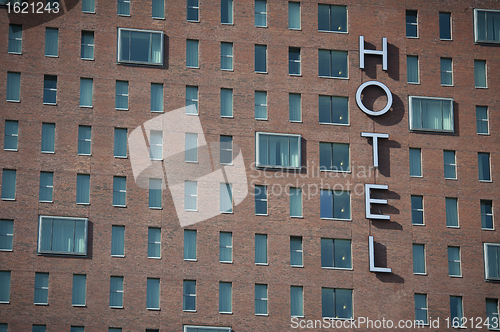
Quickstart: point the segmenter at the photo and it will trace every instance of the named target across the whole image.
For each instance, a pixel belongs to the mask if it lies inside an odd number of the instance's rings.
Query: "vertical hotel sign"
[[[391,108],[393,100],[392,94],[388,87],[382,83],[377,81],[367,81],[359,86],[356,93],[356,101],[359,108],[365,113],[372,116],[379,116],[384,114]],[[384,91],[387,97],[387,102],[384,108],[379,111],[369,110],[363,103],[361,99],[361,95],[367,86],[378,86]],[[371,189],[384,190],[388,190],[388,185],[378,184],[365,184],[365,219],[390,220],[390,215],[371,213],[371,204],[387,204],[387,199],[377,199],[371,197]],[[383,71],[387,71],[388,58],[387,51],[387,37],[382,38],[382,51],[374,50],[365,50],[364,45],[364,36],[359,36],[360,69],[365,69],[364,59],[366,54],[379,55],[383,57],[382,66]],[[390,134],[382,133],[361,132],[361,137],[371,137],[373,141],[373,166],[378,168],[378,139],[388,139]],[[373,236],[369,235],[369,266],[370,272],[392,273],[391,268],[385,267],[376,267],[375,264],[374,240]]]

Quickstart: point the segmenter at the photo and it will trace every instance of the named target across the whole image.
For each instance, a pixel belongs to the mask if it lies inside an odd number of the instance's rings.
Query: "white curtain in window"
[[[457,199],[455,198],[447,198],[445,199],[446,205],[446,225],[449,226],[458,226],[458,218]]]
[[[267,119],[267,92],[265,91],[255,91],[255,119]]]
[[[85,12],[89,12],[91,13],[95,12],[95,0],[83,0],[82,3],[82,11]]]
[[[423,128],[434,129],[439,130],[443,128],[442,119],[443,119],[442,108],[442,100],[426,99],[428,100],[422,100],[422,118]]]
[[[112,226],[112,232],[111,251],[111,255],[123,256],[124,254],[124,237],[125,227],[123,226]]]
[[[162,19],[165,18],[164,11],[164,4],[165,0],[153,0],[152,3],[152,17],[154,18],[158,18]]]
[[[289,29],[300,29],[301,27],[300,12],[300,2],[289,2],[288,11],[288,19]]]
[[[413,267],[414,273],[425,273],[425,252],[424,245],[420,244],[413,244]]]
[[[231,89],[221,89],[221,106],[220,104],[221,110],[221,116],[224,117],[232,117],[233,115],[233,90]]]
[[[268,312],[267,304],[268,292],[268,286],[266,285],[260,284],[256,284],[255,287],[255,314],[267,314]]]
[[[55,124],[51,123],[43,123],[42,126],[41,150],[43,152],[54,152],[55,144]]]
[[[225,213],[230,213],[233,211],[232,190],[232,184],[226,183],[221,183],[220,186],[220,212]]]
[[[232,312],[232,283],[228,282],[219,282],[219,312]]]
[[[157,258],[161,257],[161,229],[159,228],[148,228],[148,257],[151,258]]]
[[[197,67],[199,66],[198,61],[198,49],[199,41],[197,40],[186,40],[186,66],[189,67]]]
[[[419,149],[411,148],[409,149],[410,167],[410,176],[420,176],[422,175],[421,166],[421,150]]]
[[[292,121],[301,121],[301,95],[299,94],[291,94],[293,93],[289,94],[289,120]]]
[[[219,258],[221,262],[231,262],[232,260],[232,233],[228,232],[220,232],[220,256]]]
[[[7,98],[6,96],[7,101],[19,101],[20,99],[20,79],[21,75],[20,73],[12,72],[8,72],[7,75]]]
[[[90,188],[90,175],[84,174],[78,174],[77,177],[77,187],[76,198],[76,202],[80,204],[88,204],[89,202]]]
[[[80,106],[88,107],[92,107],[93,101],[93,79],[91,78],[81,78],[80,81]]]
[[[150,41],[151,55],[149,60],[148,58],[148,62],[156,64],[161,64],[163,63],[162,54],[162,38],[164,36],[160,33],[151,33],[151,43]],[[156,0],[159,1],[164,1],[162,0]]]
[[[86,291],[86,275],[73,275],[73,281],[72,300],[72,304],[75,305],[85,305]]]
[[[271,165],[284,166],[289,166],[289,138],[285,136],[269,135],[269,161]]]
[[[186,86],[186,114],[198,114],[198,87],[196,86]]]
[[[47,273],[35,273],[35,278],[34,299],[34,303],[37,304],[44,304],[48,303],[48,296],[49,278],[49,274]]]
[[[427,322],[427,296],[424,294],[416,294],[414,295],[415,309],[415,319],[419,321]]]
[[[256,234],[255,237],[255,263],[260,264],[267,264],[267,235],[261,234]]]
[[[45,41],[45,55],[48,56],[58,56],[58,29],[56,28],[46,28]]]
[[[459,247],[448,247],[448,257],[449,275],[455,276],[459,276],[461,275],[460,266],[460,251]]]
[[[197,210],[197,182],[193,181],[186,181],[185,184],[185,195],[184,206],[185,210]]]
[[[290,264],[292,265],[299,266],[303,266],[302,237],[293,236],[291,237],[290,238]]]
[[[51,172],[40,172],[40,180],[39,197],[39,201],[44,202],[50,202],[52,201],[53,179],[53,173]]]
[[[147,278],[147,308],[150,309],[159,309],[160,305],[160,279],[151,278]]]
[[[162,204],[161,199],[162,201],[162,179],[149,179],[149,207],[152,208],[161,208]]]
[[[151,112],[163,112],[163,84],[151,83]]]
[[[123,277],[110,277],[110,290],[109,305],[112,307],[122,307],[123,305]]]
[[[126,204],[126,179],[125,177],[121,177],[115,176],[113,179],[113,205],[120,206],[125,206]]]
[[[196,242],[197,234],[195,230],[184,230],[184,259],[196,259]]]
[[[197,156],[198,138],[198,134],[194,133],[186,133],[185,136],[185,161],[188,162],[197,162],[198,160]]]
[[[441,103],[442,111],[442,118],[443,116],[442,129],[445,130],[453,130],[453,125],[452,127],[453,119],[452,120],[453,112],[452,113],[453,106],[453,102],[449,100],[442,100],[442,105]]]
[[[293,217],[302,217],[302,189],[300,188],[290,188],[290,216]]]
[[[127,129],[125,128],[115,128],[114,133],[114,156],[117,157],[126,157],[127,155]]]
[[[164,158],[162,158],[163,146],[163,131],[151,130],[150,133],[150,158],[154,160],[160,160]]]
[[[487,12],[485,13],[486,17],[486,22],[487,26],[486,28],[487,40],[490,41],[496,41],[496,42],[500,41],[500,13],[496,12]]]
[[[291,286],[291,316],[303,316],[303,290],[302,286]]]

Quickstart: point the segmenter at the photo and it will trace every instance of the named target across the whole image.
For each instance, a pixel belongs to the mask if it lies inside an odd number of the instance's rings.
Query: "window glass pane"
[[[488,108],[484,106],[476,106],[476,118],[477,130],[477,134],[489,134],[489,127],[488,112]]]
[[[406,36],[409,37],[418,37],[418,33],[417,28],[418,28],[417,17],[417,11],[411,10],[407,10],[406,13]]]
[[[319,95],[319,123],[338,124],[348,124],[349,121],[348,116],[348,97],[327,96],[323,96]]]
[[[291,304],[291,316],[297,316],[302,317],[303,315],[303,287],[301,286],[291,286],[290,290],[291,294],[290,302]]]
[[[116,206],[126,206],[126,177],[114,176],[113,179],[113,205]]]
[[[423,197],[421,196],[411,196],[411,200],[412,218],[412,224],[417,225],[423,225],[424,223],[423,212],[424,214],[423,205]]]
[[[347,51],[321,50],[318,51],[319,58],[318,60],[319,76],[321,77],[344,78],[348,78],[347,63],[348,65]]]
[[[267,25],[267,2],[264,0],[255,0],[255,26],[260,27],[266,27]]]
[[[498,280],[500,276],[500,246],[493,244],[485,244],[485,249],[486,253],[485,255],[485,259],[486,279],[491,280]]]
[[[449,40],[451,39],[451,14],[449,13],[444,13],[440,12],[439,15],[440,39]]]
[[[198,114],[198,87],[196,86],[186,86],[186,114]]]
[[[82,0],[82,12],[93,13],[95,12],[95,0]]]
[[[45,56],[52,56],[57,57],[58,55],[58,29],[56,28],[46,28],[45,39]]]
[[[347,289],[335,289],[335,308],[336,318],[345,319],[351,319],[353,316],[352,292],[353,290]]]
[[[37,304],[47,304],[48,302],[49,277],[49,273],[35,273],[35,280],[34,299],[34,303]]]
[[[165,0],[152,0],[152,17],[155,18],[163,19],[165,18],[164,9]]]
[[[322,238],[321,241],[321,267],[329,267],[333,268],[334,266],[334,255],[333,257],[334,249],[334,240],[332,239],[328,239]]]
[[[487,297],[486,302],[486,307],[487,323],[488,329],[494,330],[499,328],[499,314],[498,303],[498,299],[488,299]]]
[[[345,268],[349,269],[352,268],[351,249],[351,240],[347,240],[335,239],[334,242],[334,266],[337,268]]]
[[[233,24],[233,0],[221,0],[221,23],[224,24]]]
[[[150,228],[152,227],[148,228],[148,258],[160,258],[161,256],[161,229],[159,228]]]
[[[302,217],[302,189],[300,188],[290,188],[290,216],[293,217]]]
[[[14,224],[13,220],[8,220],[0,219],[0,251],[3,250],[9,251],[13,249],[13,236]]]
[[[263,73],[267,72],[267,45],[255,45],[255,72],[261,72]]]
[[[80,106],[83,107],[92,107],[93,103],[93,79],[91,78],[81,78],[80,81]]]
[[[267,215],[267,186],[255,185],[255,214],[258,215]]]
[[[290,239],[290,264],[293,266],[303,266],[303,252],[302,237],[295,236],[291,236]]]
[[[163,84],[151,83],[151,112],[163,112]]]
[[[232,184],[225,183],[221,183],[220,186],[220,212],[223,213],[232,213],[233,211],[232,190]]]
[[[188,280],[184,280],[183,283],[183,310],[193,311],[196,310],[196,281]]]
[[[445,198],[446,206],[446,223],[447,227],[457,227],[459,226],[458,219],[458,203],[457,198]]]
[[[265,91],[255,91],[255,119],[267,120],[267,92]]]
[[[18,121],[6,120],[5,122],[4,143],[4,150],[10,150],[17,151],[18,145]]]
[[[155,130],[151,130],[149,140],[150,138],[149,146],[150,144],[150,156],[151,160],[162,160],[163,158],[163,132],[161,131]]]
[[[300,14],[301,16],[300,7],[300,2],[289,2],[288,9],[288,19],[289,29],[301,29],[301,19]]]
[[[1,199],[4,200],[13,200],[15,199],[16,187],[16,170],[3,169],[2,180],[2,188]]]
[[[421,149],[415,148],[410,148],[409,150],[410,166],[410,176],[418,176],[416,177],[422,176],[421,155]]]
[[[164,33],[161,31],[151,31],[131,30],[122,28],[118,28],[118,62],[133,63],[156,65],[163,65],[163,45]]]
[[[147,278],[147,301],[146,305],[147,309],[159,309],[160,307],[160,279],[151,278]]]
[[[454,322],[457,322],[456,326],[458,327],[462,326],[462,324],[461,320],[463,316],[462,297],[460,296],[450,296],[450,320]]]
[[[186,66],[188,67],[197,68],[199,67],[198,58],[198,53],[199,41],[197,40],[186,40]]]
[[[91,127],[89,126],[79,126],[78,131],[78,154],[81,155],[90,155],[91,153]]]
[[[33,325],[32,328],[32,332],[46,332],[46,325]]]
[[[84,306],[86,302],[86,275],[73,275],[73,280],[72,301],[72,305],[75,306]]]
[[[185,133],[185,161],[188,162],[197,162],[198,160],[197,149],[198,145],[198,134],[194,133]]]
[[[60,218],[40,217],[40,229],[38,242],[39,244],[38,253],[52,253],[78,255],[86,255],[87,225],[87,219],[79,218]]]
[[[232,262],[232,233],[228,232],[220,232],[220,244],[219,261],[222,262]]]
[[[232,312],[232,283],[228,282],[219,282],[219,312],[229,313]]]
[[[77,182],[76,203],[79,204],[89,204],[90,190],[90,175],[86,174],[77,174]]]
[[[269,134],[257,133],[257,144],[259,151],[257,157],[258,166],[266,165],[268,166],[291,167],[300,167],[301,162],[300,159],[300,136],[291,136],[275,134]]]
[[[326,317],[331,318],[335,317],[335,310],[334,295],[334,291],[336,291],[332,288],[322,288],[322,317]]]
[[[114,131],[114,155],[115,157],[126,158],[127,156],[127,129],[125,128],[115,128]]]
[[[444,150],[443,154],[444,164],[444,177],[447,179],[456,179],[456,168],[455,151],[450,151]]]
[[[422,322],[425,324],[429,323],[428,322],[427,307],[427,295],[425,294],[415,294],[414,296],[415,308],[415,320]]]
[[[482,181],[491,181],[490,170],[490,154],[488,153],[478,153],[478,162],[479,180]]]
[[[46,104],[56,104],[57,98],[57,77],[55,76],[48,75],[44,75],[44,84],[43,99],[43,103]]]
[[[41,150],[41,152],[48,153],[53,153],[55,148],[55,124],[51,123],[43,123],[42,126]]]
[[[84,327],[80,327],[72,326],[70,332],[84,332]]]
[[[256,234],[255,237],[255,263],[258,264],[267,264],[267,235],[263,234]]]
[[[264,284],[256,284],[255,287],[255,314],[258,315],[266,315],[268,312],[268,286]]]
[[[21,75],[20,73],[12,72],[8,72],[7,75],[7,83],[6,100],[9,101],[20,101],[20,79]]]
[[[20,25],[13,24],[9,24],[8,51],[9,53],[20,54],[22,53],[22,26]]]
[[[407,82],[410,83],[419,83],[419,65],[418,56],[412,56],[408,55],[407,58]]]
[[[189,210],[196,211],[197,209],[197,182],[191,181],[185,181],[185,197],[184,206],[185,210]]]
[[[121,110],[128,110],[129,85],[129,81],[116,81],[116,91],[115,104],[115,108]]]
[[[195,21],[195,22],[199,21],[199,0],[187,0],[187,21]]]
[[[117,226],[113,225],[112,228],[111,250],[111,255],[114,256],[124,256],[124,238],[125,226]]]
[[[149,207],[152,208],[161,208],[162,206],[162,179],[149,179]]]
[[[196,260],[196,242],[197,234],[196,230],[184,230],[184,259],[187,260]]]
[[[441,64],[441,84],[444,85],[453,85],[453,82],[452,59],[448,58],[441,58],[440,62]]]
[[[118,0],[117,10],[117,14],[119,15],[128,16],[130,15],[130,0]]]
[[[477,42],[491,42],[496,43],[500,42],[500,31],[497,29],[500,24],[500,11],[491,11],[475,10],[476,15],[475,19],[476,39]]]
[[[221,135],[220,138],[220,163],[223,164],[232,164],[233,154],[233,136]]]
[[[9,271],[0,271],[0,303],[9,303],[10,299],[10,290],[11,276],[11,272]]]
[[[123,277],[110,277],[110,287],[109,306],[112,307],[123,307]]]
[[[452,276],[461,276],[461,268],[460,263],[461,265],[460,256],[460,248],[458,247],[448,247],[448,259],[449,275]]]
[[[426,273],[425,264],[425,249],[424,245],[420,244],[413,244],[413,270],[415,274],[424,274]]]
[[[81,58],[83,59],[87,59],[91,60],[94,59],[94,32],[92,31],[82,31],[81,40]]]
[[[292,75],[300,75],[301,73],[301,65],[300,48],[293,47],[289,47],[289,74]]]
[[[52,202],[53,182],[53,172],[40,172],[40,178],[39,197],[39,201],[42,202]]]
[[[490,200],[480,200],[481,220],[482,229],[493,229],[493,214],[492,201]]]
[[[233,90],[231,89],[221,89],[221,106],[220,104],[221,110],[220,108],[221,113],[221,117],[232,117],[233,115]]]
[[[485,88],[487,87],[486,76],[486,61],[482,60],[474,60],[474,65],[475,83],[475,87],[478,88]]]
[[[224,70],[233,70],[233,43],[223,42],[221,44],[221,69]]]
[[[318,4],[318,30],[322,31],[343,32],[347,32],[347,7],[338,5],[332,5]]]
[[[411,117],[411,130],[425,130],[438,131],[453,132],[453,100],[449,99],[427,98],[410,96]]]

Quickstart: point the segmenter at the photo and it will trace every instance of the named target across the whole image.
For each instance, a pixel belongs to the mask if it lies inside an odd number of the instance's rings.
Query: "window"
[[[183,283],[183,310],[186,311],[196,311],[196,281],[192,280],[184,280]]]
[[[457,198],[447,198],[449,197],[445,198],[446,212],[446,223],[447,227],[459,227],[458,214],[458,202]]]
[[[149,227],[148,230],[148,258],[161,258],[161,229],[159,228],[155,228]]]
[[[460,296],[450,296],[450,320],[452,323],[452,327],[456,328],[458,327],[462,327],[463,325],[462,321],[463,315],[463,310],[462,297]]]
[[[92,31],[82,31],[81,38],[81,59],[88,60],[93,60],[94,58],[94,32]]]
[[[267,1],[265,0],[255,0],[255,26],[258,27],[267,27]]]
[[[487,88],[487,78],[486,61],[484,60],[474,60],[474,67],[475,87],[478,88]]]
[[[90,155],[91,153],[91,127],[89,126],[84,126],[80,125],[78,128],[78,155]]]
[[[290,265],[293,266],[297,266],[302,267],[303,265],[303,250],[302,237],[298,236],[290,236]]]
[[[345,319],[349,319],[353,318],[353,314],[352,289],[327,288],[322,288],[322,317],[326,318]]]
[[[285,134],[279,134],[256,132],[256,163],[258,167],[298,168],[301,166],[301,135]]]
[[[156,209],[161,209],[162,207],[162,179],[158,179],[150,178],[149,181],[149,208]]]
[[[485,280],[500,280],[500,244],[492,243],[484,243],[484,250],[485,272]]]
[[[121,16],[130,16],[130,0],[118,0],[117,10],[117,14]]]
[[[108,332],[122,332],[122,328],[110,328],[112,327],[108,328]]]
[[[289,96],[289,121],[292,122],[301,122],[301,94],[294,93],[290,93]]]
[[[53,172],[40,172],[40,176],[39,197],[39,201],[42,202],[52,202],[53,198]]]
[[[2,188],[1,199],[4,200],[15,200],[16,188],[16,170],[8,169],[3,169],[2,180]]]
[[[351,219],[350,196],[350,191],[321,190],[320,197],[320,201],[321,219],[336,219],[349,220]]]
[[[351,240],[341,239],[337,239],[321,238],[321,268],[328,268],[352,269]]]
[[[43,123],[42,126],[41,148],[41,152],[44,153],[54,153],[55,147],[55,124],[51,123]]]
[[[22,52],[22,25],[10,24],[9,25],[8,47],[8,53],[17,54],[21,54]]]
[[[116,88],[115,99],[115,109],[120,110],[128,110],[129,88],[129,82],[127,81],[116,81],[116,85],[115,90]]]
[[[57,76],[48,75],[44,75],[44,83],[43,102],[44,104],[55,105],[57,102]]]
[[[417,11],[413,10],[406,10],[406,36],[409,38],[418,38],[418,26],[417,15]]]
[[[499,26],[500,22],[500,11],[496,10],[490,10],[474,9],[474,18],[475,38],[475,42],[478,43],[484,42],[485,43],[500,43],[500,32],[497,27]]]
[[[151,83],[151,112],[163,112],[163,84],[155,83]]]
[[[187,21],[198,22],[199,22],[199,0],[187,0]]]
[[[132,29],[118,28],[118,63],[125,63],[155,65],[163,66],[164,42],[164,33],[161,31],[139,30]]]
[[[443,40],[450,40],[452,39],[451,32],[451,13],[440,12],[439,15],[439,29],[440,39]]]
[[[197,231],[195,230],[186,230],[185,228],[184,233],[184,260],[196,260],[197,254],[196,256],[197,238]]]
[[[231,329],[231,327],[210,326],[191,326],[183,325],[183,332],[209,332],[213,330],[215,332],[230,332],[235,331]]]
[[[412,194],[411,199],[411,203],[412,223],[414,225],[424,225],[424,216],[423,201],[423,197],[421,196],[413,196]]]
[[[221,23],[224,24],[233,24],[233,0],[221,0]]]
[[[8,332],[8,324],[0,323],[0,332]]]
[[[460,247],[448,246],[448,260],[449,276],[461,277],[461,262],[460,251]]]
[[[53,57],[57,57],[58,55],[58,37],[59,33],[57,28],[49,28],[47,27],[45,31],[45,56]]]
[[[300,188],[290,188],[289,194],[290,200],[290,217],[302,217],[302,189]]]
[[[198,57],[199,51],[199,41],[197,40],[188,40],[190,39],[186,40],[186,66],[189,68],[199,68],[199,61]]]
[[[71,326],[70,332],[84,332],[84,327]]]
[[[265,234],[255,234],[255,264],[260,265],[267,265],[268,263],[267,250],[267,235]]]
[[[74,274],[73,277],[72,303],[73,306],[85,306],[86,302],[86,275],[80,275]]]
[[[427,298],[427,294],[414,294],[415,310],[415,320],[420,322],[426,325],[428,324],[428,311]]]
[[[488,329],[493,330],[499,329],[499,312],[498,299],[494,299],[488,298],[486,300],[486,312],[488,325]]]
[[[298,30],[302,29],[301,28],[301,17],[300,2],[289,2],[288,5],[288,21],[289,29]]]
[[[165,0],[152,0],[152,18],[159,19],[163,19],[165,18],[164,9],[165,4]]]
[[[154,130],[150,130],[150,159],[153,160],[162,160],[163,158],[163,131]]]
[[[267,315],[268,313],[268,285],[266,284],[255,284],[255,314],[258,315]]]
[[[407,82],[410,83],[419,84],[419,61],[418,56],[407,55]]]
[[[294,47],[289,47],[289,75],[301,75],[301,63],[300,48]]]
[[[255,45],[255,72],[260,73],[267,73],[267,45]]]
[[[112,225],[111,251],[111,256],[122,257],[124,257],[124,251],[125,247],[124,243],[125,239],[124,236],[125,230],[125,226],[116,225]]]
[[[422,172],[421,153],[421,149],[419,148],[409,148],[410,173],[411,178],[412,177],[422,177]]]
[[[95,0],[82,0],[82,12],[87,13],[95,13]]]
[[[110,279],[110,289],[109,302],[109,306],[113,308],[123,308],[123,294],[124,290],[123,287],[123,282],[124,280],[122,276],[111,276]]]
[[[233,208],[232,189],[232,184],[228,183],[220,183],[220,212],[223,213],[233,213]]]
[[[453,86],[453,78],[452,59],[450,58],[442,58],[440,59],[441,81],[441,85],[448,86]]]
[[[18,147],[18,121],[10,120],[6,120],[5,122],[4,143],[4,150],[13,151],[17,151]]]
[[[93,103],[93,79],[91,78],[81,78],[80,81],[80,107],[92,107]]]
[[[32,328],[32,332],[46,332],[46,325],[33,325]]]
[[[233,136],[221,135],[220,138],[220,163],[229,165],[232,164],[233,156]]]
[[[114,157],[119,158],[127,158],[127,128],[114,128]]]
[[[159,310],[160,308],[160,279],[156,278],[147,278],[147,299],[146,308],[149,310]]]
[[[197,211],[197,182],[193,181],[185,181],[185,194],[184,207],[186,211]]]
[[[425,252],[425,245],[423,244],[413,244],[413,270],[414,274],[426,274]]]
[[[9,303],[10,301],[10,290],[11,276],[11,272],[9,271],[0,271],[0,303]]]
[[[301,286],[291,286],[290,289],[290,294],[291,316],[293,317],[303,317],[303,287]]]
[[[47,273],[35,273],[35,277],[34,300],[34,304],[41,305],[47,305],[48,303],[49,278],[49,274]]]
[[[126,206],[126,177],[118,176],[114,176],[113,179],[113,206],[117,206],[124,207]]]
[[[76,200],[76,204],[89,204],[90,190],[90,175],[86,174],[77,174],[77,181]]]
[[[335,124],[346,125],[349,123],[348,110],[348,97],[329,96],[325,96],[319,95],[319,122],[325,124]]]
[[[221,117],[233,117],[233,90],[231,89],[226,89],[222,88],[220,91],[221,104],[220,105],[220,111]]]
[[[413,130],[434,131],[441,132],[454,132],[453,109],[453,99],[449,98],[417,97],[415,96],[409,96],[410,106],[410,129]]]
[[[489,135],[489,125],[488,112],[488,108],[485,106],[476,106],[476,116],[477,134],[482,134]]]
[[[87,240],[88,218],[59,217],[45,216],[39,216],[38,254],[58,254],[81,255],[86,256],[87,252]]]
[[[490,154],[488,153],[478,153],[478,161],[479,181],[491,182],[490,165]]]
[[[219,282],[219,312],[222,313],[232,313],[232,283],[230,282]]]
[[[14,226],[13,224],[13,220],[10,220],[0,219],[0,251],[12,251],[13,247],[13,230]]]
[[[221,230],[220,234],[219,251],[219,261],[221,262],[228,263],[232,263],[232,233],[230,232],[222,232]]]
[[[350,171],[349,152],[349,144],[339,143],[331,143],[319,142],[320,158],[320,170],[325,171],[333,171],[346,172]]]
[[[347,6],[335,5],[318,4],[318,31],[342,32],[347,33]]]
[[[261,185],[255,185],[255,214],[258,215],[267,215],[267,186]]]
[[[319,75],[320,77],[339,78],[348,78],[348,51],[343,51],[327,50],[319,49],[318,52],[318,61]]]
[[[444,166],[444,175],[445,179],[455,179],[457,178],[456,171],[456,158],[455,151],[448,150],[444,150],[443,152]]]
[[[486,229],[493,230],[494,228],[493,220],[493,216],[492,201],[490,200],[480,200],[481,221],[481,225],[482,229]]]
[[[198,113],[198,101],[199,103],[198,96],[198,87],[196,86],[186,86],[186,114],[190,114],[197,115]]]
[[[221,70],[233,70],[233,43],[227,42],[221,42]]]
[[[8,72],[7,75],[7,83],[6,100],[12,102],[19,102],[20,100],[20,82],[21,74],[17,72]]]
[[[198,134],[194,133],[185,133],[185,162],[198,162],[197,148],[198,138]]]
[[[255,119],[262,120],[267,120],[267,92],[265,91],[255,91]]]

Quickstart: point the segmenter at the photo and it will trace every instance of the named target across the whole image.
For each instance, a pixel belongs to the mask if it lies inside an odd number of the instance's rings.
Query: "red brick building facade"
[[[495,115],[500,110],[500,3],[492,0],[422,1],[241,1],[237,0],[139,1],[61,1],[32,14],[39,4],[4,3],[0,8],[0,96],[1,186],[0,217],[0,331],[187,331],[288,331],[305,326],[315,331],[329,330],[332,322],[360,330],[408,329],[417,319],[442,332],[463,316],[463,326],[475,330],[498,322],[500,294],[500,239],[495,215],[499,215],[500,122]],[[220,151],[211,150],[213,170],[236,168],[236,155],[244,162],[248,194],[239,200],[236,185],[226,186],[224,179],[205,190],[193,179],[176,205],[169,169],[192,170],[191,160],[203,165],[200,132],[194,157],[187,151],[177,163],[168,162],[167,150],[180,141],[166,141],[166,131],[156,143],[144,123],[189,105],[184,111],[200,121],[205,142],[220,144]],[[392,105],[386,114],[374,116],[364,113],[355,99],[359,86],[368,81],[380,82],[391,91]],[[139,184],[133,165],[134,148],[142,138],[160,171],[161,190]],[[193,203],[191,214],[202,213],[204,199],[213,199],[221,214],[184,226],[179,215]],[[388,103],[387,93],[372,85],[362,91],[361,104],[378,112]],[[384,201],[372,204],[371,214],[390,216],[390,221],[366,217],[366,184],[386,185],[388,189],[373,190],[371,196]],[[364,55],[364,69],[360,68],[360,35],[367,50],[383,51],[383,38],[387,38],[387,70],[383,70],[383,55]],[[360,136],[364,132],[390,135],[378,140],[378,167],[374,167],[373,139]],[[370,272],[370,254],[374,254],[374,267],[391,268],[391,272]],[[374,250],[369,249],[369,236],[374,236]]]

